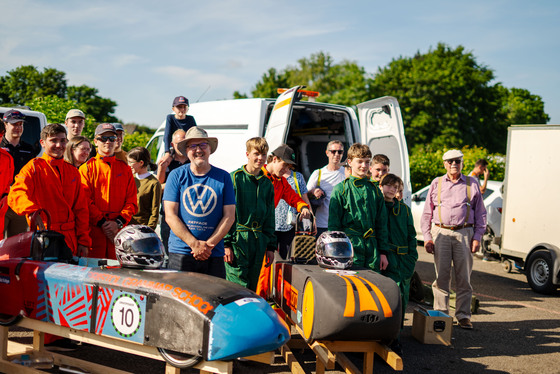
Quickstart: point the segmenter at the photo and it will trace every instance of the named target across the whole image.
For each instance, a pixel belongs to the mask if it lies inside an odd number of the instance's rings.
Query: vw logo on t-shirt
[[[183,204],[188,213],[196,217],[204,217],[212,213],[217,203],[217,193],[211,188],[202,184],[196,184],[187,188],[186,188],[183,194]]]

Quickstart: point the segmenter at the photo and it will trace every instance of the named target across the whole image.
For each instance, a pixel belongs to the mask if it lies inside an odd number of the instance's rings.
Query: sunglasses
[[[333,154],[337,154],[341,155],[345,152],[342,150],[329,150],[329,152],[331,152]]]
[[[452,160],[448,160],[446,161],[450,164],[456,163],[454,164],[461,164],[462,160],[463,159],[450,159]]]
[[[116,136],[101,136],[96,138],[97,140],[103,142],[103,143],[110,142],[115,142],[117,138]]]
[[[206,150],[208,147],[208,143],[206,142],[202,142],[204,143],[194,144],[189,145],[185,148],[187,148],[187,150],[195,151],[197,147],[201,149],[202,150]]]

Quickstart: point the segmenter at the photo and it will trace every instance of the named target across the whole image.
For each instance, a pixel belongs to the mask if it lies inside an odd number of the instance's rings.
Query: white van
[[[408,153],[399,104],[394,97],[383,97],[357,105],[357,113],[352,107],[308,101],[300,101],[302,95],[301,86],[296,86],[282,93],[276,100],[260,98],[203,102],[191,104],[188,114],[195,118],[197,125],[205,129],[210,136],[217,137],[219,141],[218,149],[211,157],[211,163],[230,172],[246,164],[245,143],[251,137],[264,136],[268,141],[270,152],[284,142],[294,149],[299,171],[308,179],[312,171],[326,165],[328,161],[325,152],[327,143],[335,139],[344,142],[346,151],[355,142],[367,144],[374,154],[381,153],[387,155],[391,162],[390,171],[403,179],[405,202],[410,205],[411,188]],[[158,161],[165,151],[162,146],[165,127],[165,119],[146,146]]]
[[[12,109],[20,111],[25,117],[25,121],[23,134],[21,139],[25,142],[29,144],[34,146],[38,151],[42,153],[42,148],[39,143],[41,130],[47,125],[47,119],[45,115],[41,112],[34,111],[18,107],[0,107],[0,118],[3,118],[4,113]]]

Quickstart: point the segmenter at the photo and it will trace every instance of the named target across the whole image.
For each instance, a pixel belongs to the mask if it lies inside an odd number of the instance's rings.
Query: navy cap
[[[112,123],[112,124],[115,128],[116,131],[123,131],[124,133],[124,128],[122,124],[120,123]]]
[[[116,130],[114,126],[112,124],[108,123],[102,123],[97,126],[95,132],[95,136],[108,132],[113,132],[116,136]]]
[[[185,105],[189,106],[189,102],[187,98],[183,96],[177,96],[173,101],[173,107],[175,107],[179,105]]]
[[[20,111],[16,110],[10,110],[5,113],[3,117],[3,121],[13,124],[18,122],[25,121],[25,117]]]

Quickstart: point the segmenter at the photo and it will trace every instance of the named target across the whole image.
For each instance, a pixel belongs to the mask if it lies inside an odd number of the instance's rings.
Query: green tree
[[[505,112],[507,124],[545,124],[551,119],[544,111],[544,103],[540,96],[531,94],[527,89],[513,88],[508,89],[499,85],[499,90],[502,96],[503,110]]]
[[[114,115],[115,108],[117,103],[110,99],[99,96],[97,89],[85,85],[68,87],[64,72],[51,68],[44,68],[42,72],[38,70],[35,66],[29,65],[25,66],[21,66],[8,72],[7,75],[0,77],[0,103],[22,105],[37,98],[54,96],[59,98],[72,100],[79,105],[79,108],[85,112],[87,117],[91,116],[99,121],[108,122],[117,122],[118,120]]]
[[[472,53],[466,51],[462,46],[452,49],[441,42],[436,48],[424,54],[418,53],[413,57],[402,57],[391,61],[388,66],[379,69],[372,86],[372,95],[377,96],[388,95],[395,96],[399,101],[403,117],[407,142],[411,148],[418,144],[423,145],[431,143],[438,147],[454,147],[466,145],[482,145],[493,151],[505,152],[506,128],[505,117],[502,110],[501,96],[496,84],[492,84],[494,77],[493,71],[487,67],[478,63]]]
[[[417,191],[430,183],[435,178],[446,173],[442,159],[443,154],[447,151],[447,148],[436,148],[432,145],[428,145],[423,147],[417,146],[412,153],[409,161],[410,165],[411,185],[413,192]],[[476,161],[481,158],[487,160],[490,179],[500,181],[504,179],[505,165],[505,159],[504,155],[496,153],[490,153],[486,148],[464,146],[461,150],[464,155],[464,159],[463,174],[468,174],[474,167]]]
[[[93,88],[86,85],[79,86],[72,86],[68,87],[67,94],[68,98],[77,102],[81,107],[86,115],[87,116],[92,116],[101,122],[118,122],[118,119],[113,114],[117,104],[115,101],[99,96],[97,88]]]
[[[305,85],[306,89],[321,92],[316,101],[352,106],[368,99],[369,86],[371,79],[366,73],[363,67],[358,66],[355,62],[345,60],[336,64],[328,53],[318,52],[310,57],[298,60],[298,65],[288,67],[280,72],[274,68],[270,68],[256,85],[252,92],[253,97],[277,97],[277,88],[287,88],[299,85]],[[238,97],[243,95],[236,93]]]
[[[21,105],[35,98],[52,95],[60,97],[65,97],[67,86],[65,77],[65,73],[52,68],[44,68],[42,73],[35,66],[29,65],[22,66],[7,72],[7,75],[0,77],[0,99],[2,103],[9,103]]]
[[[71,109],[77,108],[85,112],[84,108],[73,100],[61,98],[53,95],[51,95],[44,97],[38,97],[26,102],[25,105],[29,106],[32,110],[38,111],[44,113],[47,118],[47,123],[64,123],[67,112]],[[92,116],[86,115],[85,125],[82,134],[92,140],[96,125],[96,119]]]

